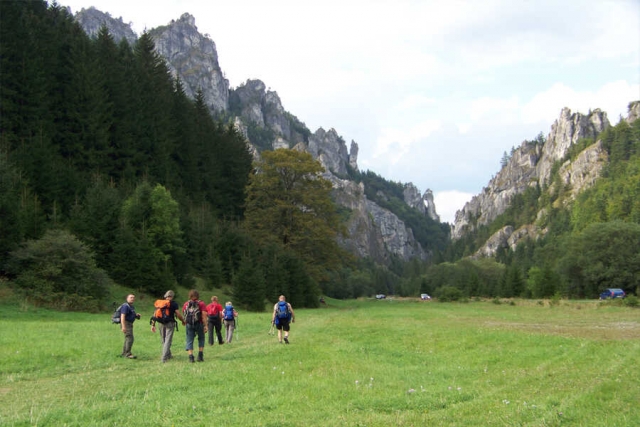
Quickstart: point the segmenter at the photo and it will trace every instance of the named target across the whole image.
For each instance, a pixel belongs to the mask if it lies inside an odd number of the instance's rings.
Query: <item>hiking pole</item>
[[[268,334],[270,335],[274,335],[274,329],[275,325],[272,321]]]
[[[239,322],[237,316],[234,321],[235,336],[236,340],[239,340],[238,331]]]

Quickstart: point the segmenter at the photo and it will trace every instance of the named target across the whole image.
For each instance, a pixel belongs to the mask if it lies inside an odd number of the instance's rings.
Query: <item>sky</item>
[[[542,132],[546,137],[563,107],[585,114],[594,109],[603,109],[614,126],[626,114],[629,102],[640,99],[640,0],[333,0],[311,1],[287,0],[268,1],[260,0],[58,0],[59,4],[70,7],[73,13],[91,6],[129,23],[139,36],[144,30],[164,25],[186,13],[193,14],[197,28],[216,43],[220,67],[233,88],[250,79],[261,79],[269,89],[277,92],[285,109],[296,116],[311,130],[334,128],[350,146],[352,139],[359,145],[358,164],[360,171],[370,170],[391,181],[414,184],[420,191],[432,190],[440,220],[452,223],[456,213],[499,172],[502,155]]]

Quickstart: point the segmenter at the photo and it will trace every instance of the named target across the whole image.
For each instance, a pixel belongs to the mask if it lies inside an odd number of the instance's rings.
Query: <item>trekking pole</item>
[[[274,328],[275,326],[273,322],[272,322],[268,333],[269,335],[273,335],[274,333]]]

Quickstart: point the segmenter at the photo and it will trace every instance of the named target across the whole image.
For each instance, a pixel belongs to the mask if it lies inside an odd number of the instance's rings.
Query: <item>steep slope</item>
[[[341,136],[333,129],[326,130],[319,128],[313,133],[296,117],[285,110],[277,93],[271,90],[260,80],[249,80],[235,89],[231,88],[219,65],[215,43],[207,36],[199,33],[192,15],[185,13],[179,19],[148,31],[155,41],[157,52],[165,58],[172,74],[181,80],[187,95],[194,98],[199,89],[213,114],[229,118],[247,138],[257,159],[262,150],[289,148],[307,151],[322,164],[326,171],[325,177],[333,183],[335,200],[349,211],[347,227],[351,235],[341,243],[359,257],[370,257],[377,262],[387,264],[393,255],[407,261],[417,257],[424,260],[430,256],[416,239],[411,229],[392,211],[382,207],[367,198],[362,185],[348,179],[349,171],[357,171],[358,144],[352,140],[349,150]],[[89,35],[95,35],[101,26],[105,25],[117,41],[125,37],[131,45],[135,40],[131,26],[91,7],[76,14],[76,19]],[[427,218],[439,222],[431,191],[427,189],[422,196],[414,184],[407,184],[403,202],[415,209]]]
[[[474,196],[456,215],[456,219],[452,228],[452,239],[459,239],[483,226],[488,225],[508,209],[515,197],[534,187],[541,188],[549,194],[557,193],[562,190],[564,196],[556,202],[568,207],[576,199],[577,195],[595,184],[608,160],[608,155],[598,135],[611,126],[606,113],[598,109],[591,111],[587,114],[572,113],[568,108],[564,108],[552,126],[546,140],[526,141],[513,151],[508,162],[483,190],[481,194]],[[514,250],[520,240],[527,238],[537,239],[541,235],[546,233],[545,225],[547,212],[543,209],[538,212],[534,223],[521,225],[516,229],[511,225],[506,225],[495,232],[475,253],[475,257],[495,255],[499,248],[509,248]],[[631,124],[640,114],[640,101],[630,103],[627,121]],[[584,139],[595,141],[583,148],[575,144]]]

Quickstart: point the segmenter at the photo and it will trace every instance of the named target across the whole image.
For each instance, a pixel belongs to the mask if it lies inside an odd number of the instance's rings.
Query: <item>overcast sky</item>
[[[437,211],[443,221],[452,222],[456,212],[499,171],[502,153],[542,132],[546,136],[563,107],[586,114],[589,109],[602,108],[614,125],[626,114],[628,102],[640,99],[640,0],[479,0],[333,0],[313,1],[287,0],[244,0],[226,1],[188,0],[58,0],[61,5],[70,6],[73,13],[92,6],[130,23],[136,32],[166,24],[187,12],[194,16],[199,32],[209,35],[216,44],[220,65],[233,88],[250,79],[259,79],[279,94],[284,108],[305,123],[310,130],[335,128],[348,144],[354,139],[359,145],[358,165],[361,171],[369,169],[389,180],[414,183],[423,193],[428,187],[434,192]]]

